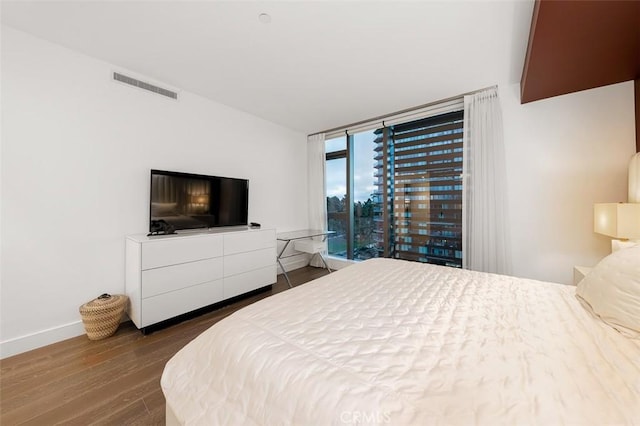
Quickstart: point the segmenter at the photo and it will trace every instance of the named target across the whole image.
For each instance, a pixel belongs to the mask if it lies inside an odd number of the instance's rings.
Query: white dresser
[[[126,293],[130,300],[128,315],[139,329],[174,317],[272,284],[276,282],[276,229],[245,229],[237,231],[222,231],[195,234],[148,237],[144,235],[134,235],[126,237]]]

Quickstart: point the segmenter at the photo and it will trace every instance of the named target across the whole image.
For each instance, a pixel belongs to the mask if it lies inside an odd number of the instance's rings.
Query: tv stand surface
[[[126,237],[126,271],[125,288],[130,300],[128,314],[136,326],[141,329],[158,323],[272,284],[276,282],[276,229],[249,229],[241,227],[235,230],[228,228],[214,228],[213,232],[205,231],[156,236],[134,235]]]

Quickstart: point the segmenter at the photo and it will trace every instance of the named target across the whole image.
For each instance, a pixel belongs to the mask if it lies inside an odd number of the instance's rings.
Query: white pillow
[[[623,334],[633,337],[640,338],[640,244],[627,248],[621,249],[606,257],[596,265],[590,273],[577,285],[576,295],[588,304],[594,314]]]

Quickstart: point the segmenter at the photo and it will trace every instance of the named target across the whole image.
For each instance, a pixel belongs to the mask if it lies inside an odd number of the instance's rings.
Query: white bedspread
[[[640,341],[627,338],[589,314],[575,298],[575,287],[388,259],[374,259],[354,265],[300,287],[275,295],[241,310],[210,328],[180,351],[167,363],[161,382],[167,402],[179,421],[187,424],[216,425],[414,424],[419,425],[573,424],[588,425],[615,424],[640,424]]]

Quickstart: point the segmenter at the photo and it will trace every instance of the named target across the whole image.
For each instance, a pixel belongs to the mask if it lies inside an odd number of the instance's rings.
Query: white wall
[[[513,255],[514,275],[562,283],[571,283],[573,265],[592,266],[610,252],[610,238],[593,233],[593,203],[627,201],[627,169],[629,160],[635,152],[635,134],[633,82],[627,82],[521,105],[519,99],[519,85],[500,86],[500,94],[503,108]]]
[[[149,192],[149,168],[246,178],[250,179],[249,220],[287,230],[307,227],[306,164],[306,135],[282,127],[187,92],[181,92],[177,101],[112,81],[110,72],[124,70],[4,26],[2,32],[2,215],[1,324],[0,329],[1,357],[83,333],[77,307],[103,293],[124,293],[124,236],[147,231]]]
[[[514,276],[568,284],[573,282],[573,265],[592,266],[611,252],[610,238],[593,233],[593,204],[599,202],[612,202],[627,201],[627,172],[629,161],[635,152],[634,82],[630,81],[520,105],[519,84],[500,85],[499,89],[504,122],[509,216]],[[339,269],[350,264],[337,258],[330,258],[330,267]]]
[[[82,333],[78,306],[103,292],[118,293],[124,292],[124,235],[147,230],[149,168],[155,168],[248,178],[251,182],[250,219],[286,230],[306,227],[306,136],[183,91],[178,102],[111,81],[110,74],[116,67],[5,27],[2,31],[2,84],[1,221],[0,356],[4,356]],[[598,202],[625,200],[627,162],[635,151],[633,86],[630,82],[520,105],[517,85],[500,85],[504,116],[510,212],[515,276],[570,283],[573,265],[592,265],[609,252],[609,239],[592,233],[592,204]]]

